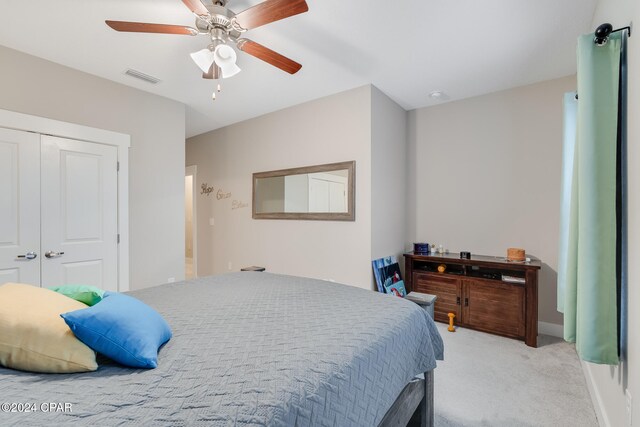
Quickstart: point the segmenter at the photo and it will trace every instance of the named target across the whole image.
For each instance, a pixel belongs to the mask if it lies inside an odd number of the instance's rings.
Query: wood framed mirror
[[[252,217],[255,219],[333,220],[344,221],[355,221],[355,161],[344,162],[288,169],[255,173],[253,175]]]

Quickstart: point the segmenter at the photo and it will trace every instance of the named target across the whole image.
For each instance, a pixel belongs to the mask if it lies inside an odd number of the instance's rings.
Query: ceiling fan
[[[203,78],[208,79],[228,78],[238,73],[240,69],[236,64],[236,52],[230,45],[234,43],[239,50],[264,61],[290,74],[294,74],[300,70],[302,65],[254,41],[241,37],[246,31],[308,11],[308,6],[304,0],[267,0],[237,14],[226,8],[227,0],[181,0],[196,16],[195,28],[187,26],[106,20],[106,24],[115,31],[187,35],[194,36],[204,34],[210,36],[211,42],[207,48],[191,54],[193,60],[203,72]],[[218,83],[218,93],[221,88]],[[212,97],[215,99],[215,91]]]

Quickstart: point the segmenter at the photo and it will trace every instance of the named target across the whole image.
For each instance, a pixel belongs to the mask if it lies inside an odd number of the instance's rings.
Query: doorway
[[[185,279],[197,278],[197,235],[196,212],[196,176],[197,166],[190,166],[185,168]]]

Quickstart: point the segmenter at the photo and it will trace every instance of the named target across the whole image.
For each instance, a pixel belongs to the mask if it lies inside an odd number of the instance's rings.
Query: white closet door
[[[40,135],[31,133],[0,128],[0,285],[7,282],[19,282],[40,286],[40,254],[39,250],[40,240]]]
[[[96,286],[108,290],[118,291],[117,242],[117,147],[47,136],[42,136],[41,222],[42,226],[41,244],[42,256],[42,286],[53,286],[67,284],[83,284]]]
[[[337,182],[329,181],[329,211],[331,212],[340,213],[347,212],[346,201],[346,193],[345,184],[341,182]]]
[[[309,176],[309,212],[329,212],[329,182],[324,180]]]

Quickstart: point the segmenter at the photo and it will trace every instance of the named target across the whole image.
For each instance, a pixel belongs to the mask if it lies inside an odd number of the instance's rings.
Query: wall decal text
[[[231,208],[233,209],[237,209],[244,208],[248,207],[248,203],[245,203],[241,201],[237,200],[234,200],[233,199]]]
[[[217,200],[219,200],[229,198],[231,197],[231,192],[225,192],[221,189],[218,189],[216,195]]]
[[[212,193],[214,189],[213,187],[209,187],[207,183],[203,183],[201,186],[201,193],[199,194],[205,194],[208,196]]]

